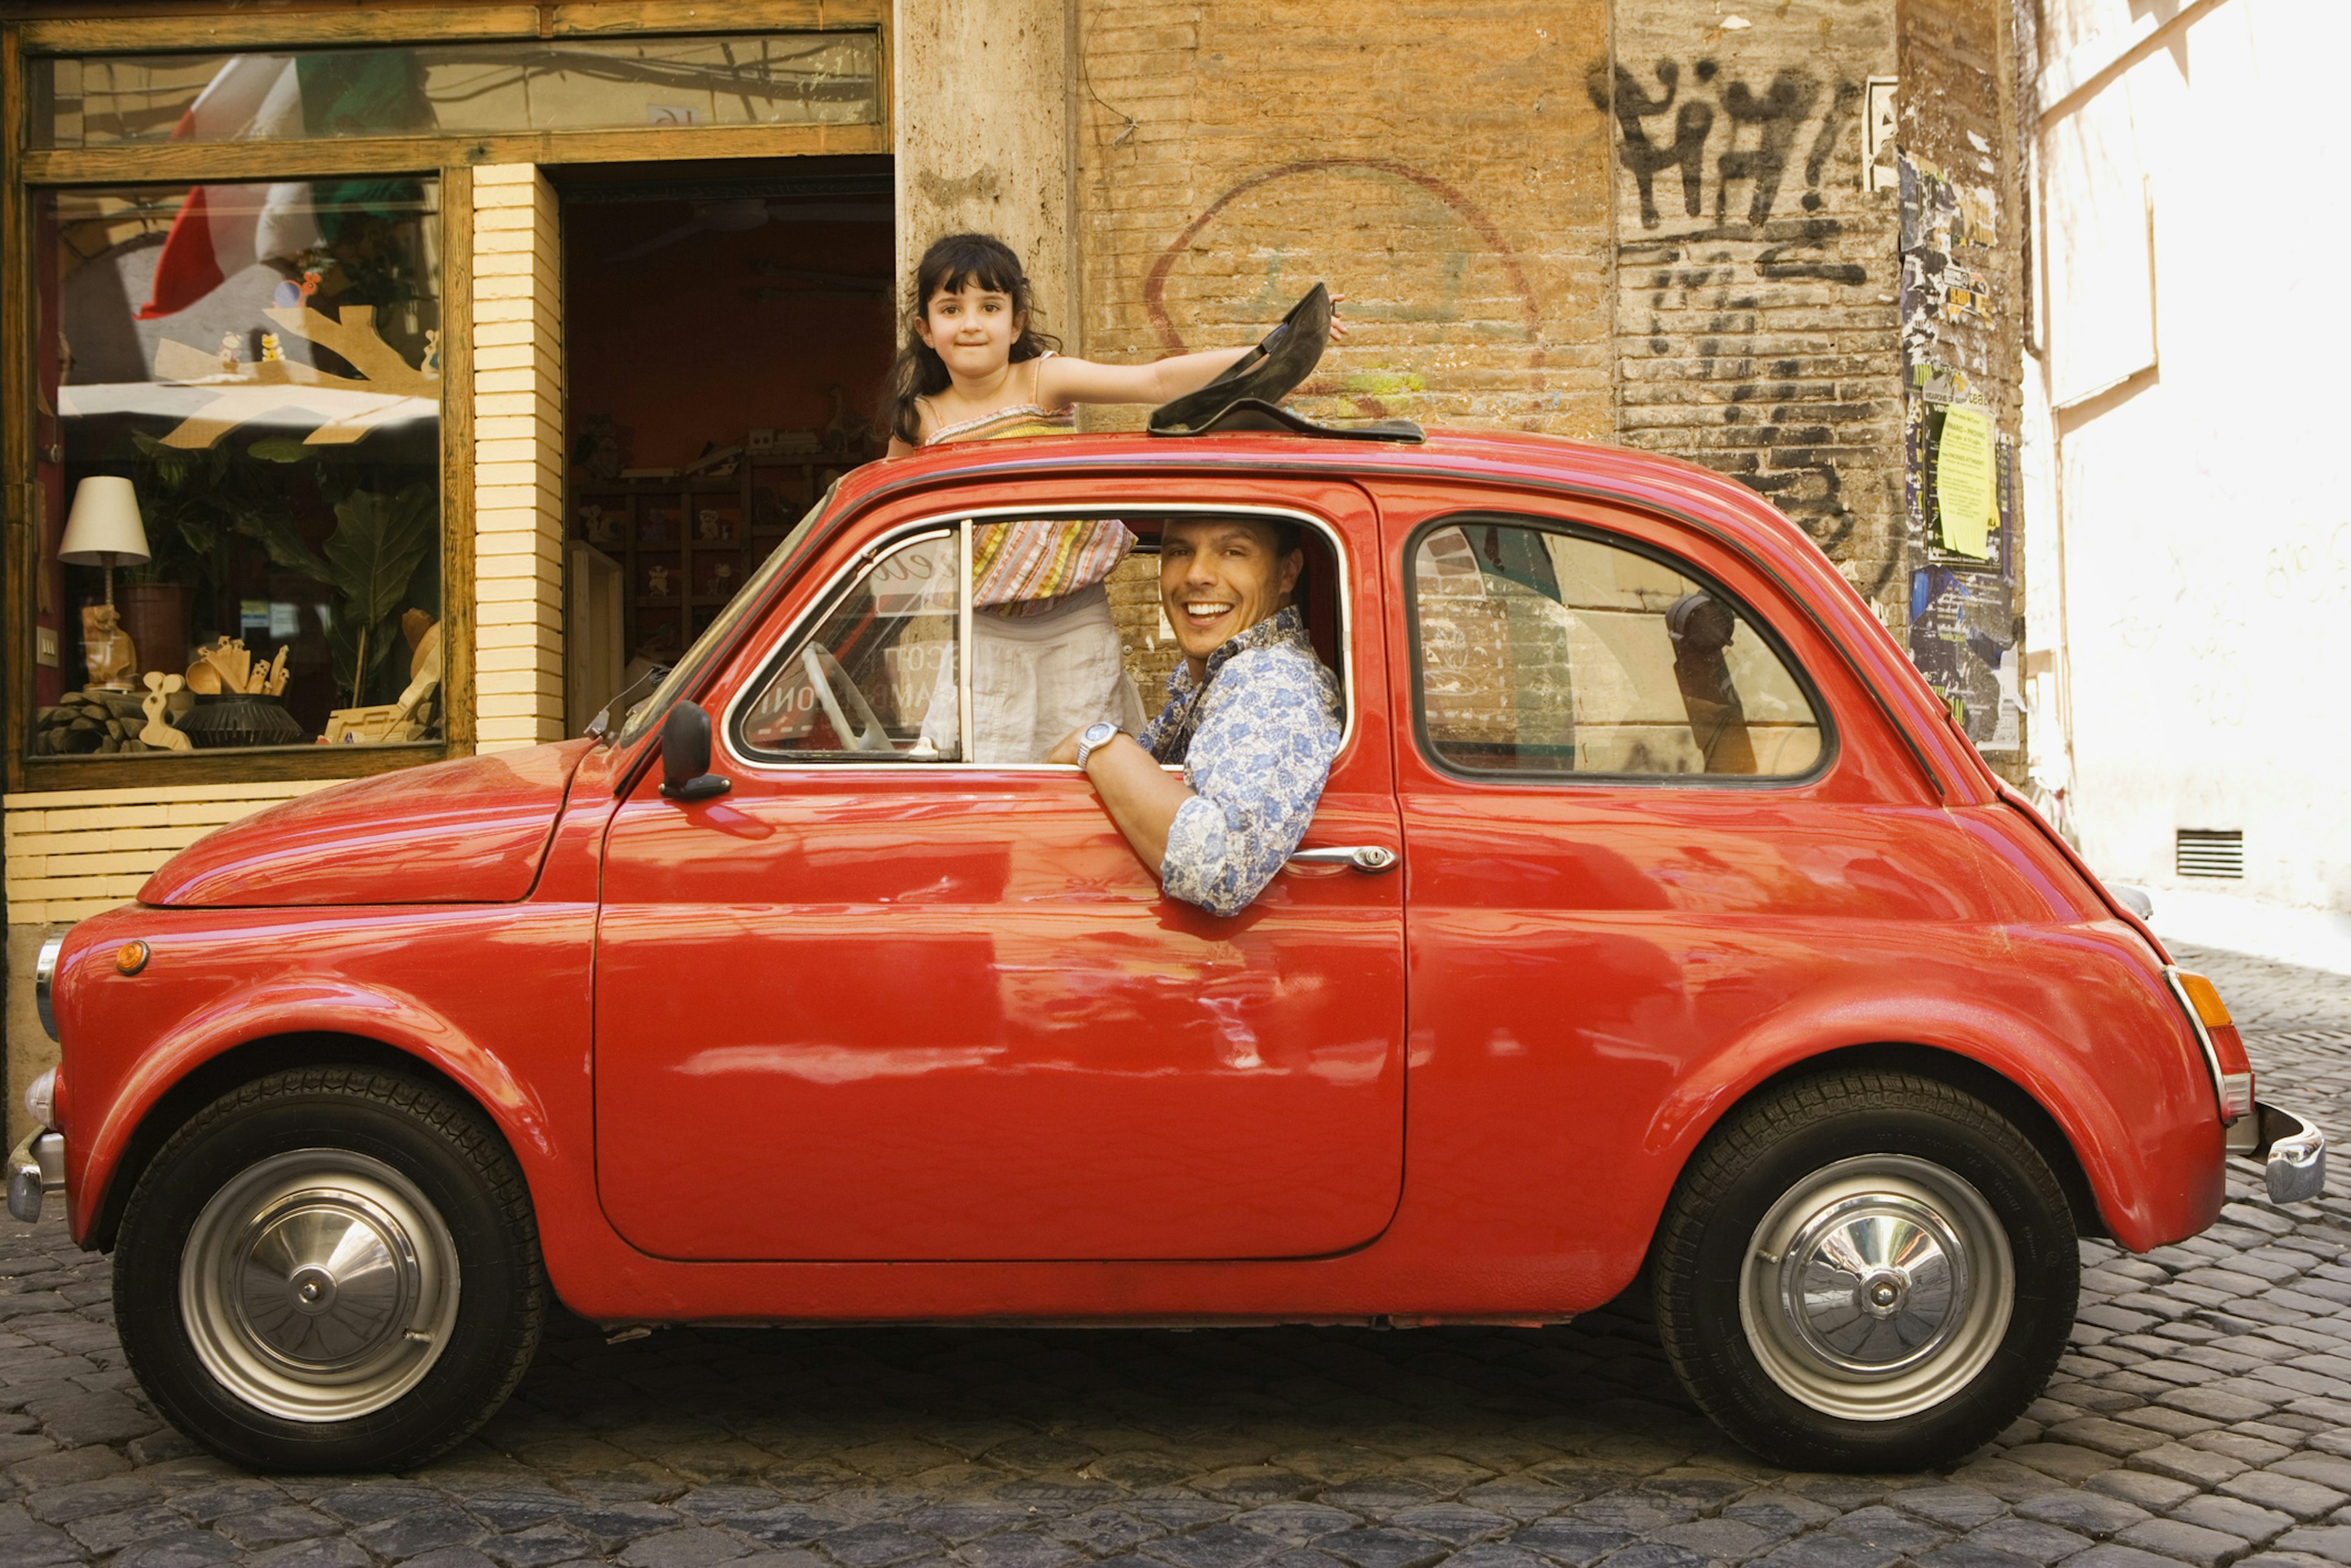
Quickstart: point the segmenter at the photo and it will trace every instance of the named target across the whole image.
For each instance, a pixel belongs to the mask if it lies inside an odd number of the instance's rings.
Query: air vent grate
[[[2243,875],[2242,830],[2180,830],[2177,831],[2175,857],[2177,875],[2196,877],[2241,879]]]

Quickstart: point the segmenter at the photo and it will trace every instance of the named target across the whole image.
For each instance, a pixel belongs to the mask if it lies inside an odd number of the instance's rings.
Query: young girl
[[[916,267],[908,334],[892,369],[881,418],[891,457],[945,442],[1073,433],[1076,402],[1163,403],[1202,387],[1250,351],[1246,348],[1196,352],[1134,366],[1099,364],[1058,354],[1055,340],[1032,329],[1031,287],[1015,253],[994,236],[961,233],[933,243]],[[956,751],[953,693],[945,678],[923,733],[944,752],[983,762],[1035,762],[1071,731],[1106,718],[1133,734],[1144,722],[1142,704],[1125,671],[1103,581],[1134,548],[1134,536],[1115,519],[993,523],[974,530],[973,745],[967,754]],[[1345,331],[1333,317],[1333,338]]]

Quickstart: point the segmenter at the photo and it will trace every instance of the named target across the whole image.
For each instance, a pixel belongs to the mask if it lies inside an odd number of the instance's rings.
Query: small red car
[[[411,1468],[484,1421],[519,1380],[553,1301],[603,1324],[925,1322],[1144,1324],[1559,1322],[1644,1282],[1672,1361],[1702,1406],[1759,1454],[1800,1468],[1912,1469],[1988,1441],[2037,1396],[2069,1336],[2081,1235],[2141,1250],[2193,1235],[2216,1218],[2228,1151],[2264,1159],[2280,1200],[2320,1190],[2319,1133],[2262,1104],[2228,1011],[1984,765],[1883,626],[1805,535],[1744,487],[1679,462],[1525,435],[1343,441],[1308,431],[1159,440],[1134,434],[956,445],[858,469],[801,522],[657,689],[609,734],[347,782],[222,829],[172,860],[131,904],[73,926],[40,982],[63,1051],[11,1185],[20,1216],[61,1184],[77,1240],[115,1252],[116,1318],[132,1365],[162,1413],[225,1457],[264,1469]],[[1235,918],[1166,899],[1073,768],[963,761],[971,531],[998,518],[1122,517],[1150,550],[1168,519],[1212,513],[1291,520],[1308,541],[1301,601],[1345,698],[1343,743],[1300,854]],[[1145,681],[1165,668],[1140,591],[1131,652]]]

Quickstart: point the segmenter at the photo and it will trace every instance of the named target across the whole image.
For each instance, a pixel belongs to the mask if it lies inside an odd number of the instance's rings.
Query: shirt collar
[[[1283,644],[1308,645],[1301,607],[1293,604],[1249,627],[1219,645],[1207,658],[1201,685],[1212,681],[1226,664],[1241,653]],[[1171,694],[1178,694],[1193,686],[1188,662],[1179,662],[1171,674],[1169,687]]]

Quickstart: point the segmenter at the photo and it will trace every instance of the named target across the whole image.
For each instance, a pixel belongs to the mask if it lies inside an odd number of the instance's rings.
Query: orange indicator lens
[[[2209,1029],[2231,1026],[2232,1018],[2213,983],[2204,976],[2182,970],[2179,974],[2179,979],[2202,1023]]]
[[[150,949],[145,942],[134,940],[119,946],[114,958],[115,966],[120,973],[126,976],[136,975],[145,967],[150,956]]]

